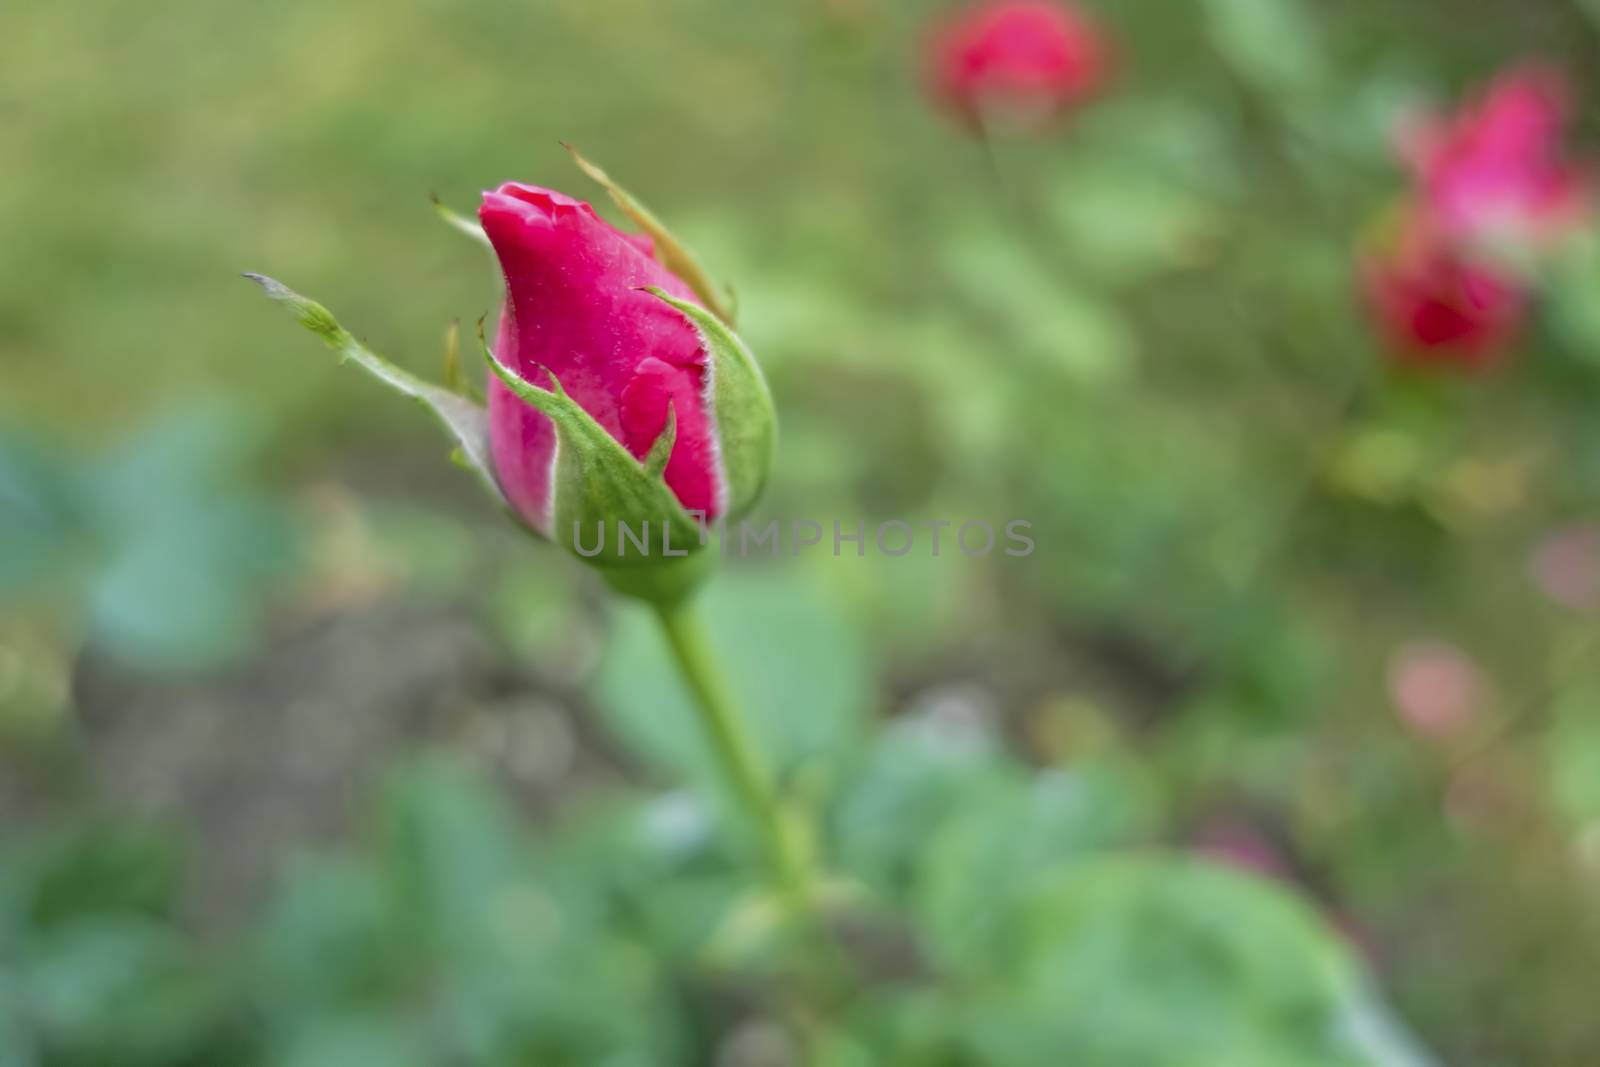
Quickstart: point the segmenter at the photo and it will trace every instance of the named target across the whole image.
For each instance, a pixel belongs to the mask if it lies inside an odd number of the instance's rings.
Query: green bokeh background
[[[647,202],[738,292],[741,332],[771,376],[784,432],[762,519],[1029,519],[1039,547],[1028,559],[814,554],[738,564],[712,588],[711,617],[790,788],[819,814],[831,863],[864,888],[849,935],[878,970],[847,1006],[826,1062],[1245,1067],[1351,1063],[1587,1067],[1600,1043],[1589,984],[1600,953],[1600,728],[1593,614],[1552,603],[1528,576],[1529,553],[1551,532],[1593,519],[1600,499],[1600,244],[1579,238],[1548,267],[1534,320],[1505,371],[1479,379],[1424,380],[1388,366],[1355,299],[1354,249],[1404,191],[1390,135],[1409,105],[1455,100],[1511,61],[1540,56],[1573,76],[1576,144],[1600,135],[1600,12],[1580,1],[1126,0],[1087,6],[1116,42],[1116,76],[1100,97],[1047,136],[974,138],[927,105],[918,52],[937,3],[881,0],[236,3],[20,0],[0,22],[0,1064],[759,1063],[782,1008],[747,988],[776,966],[749,901],[747,844],[722,810],[651,631],[563,559],[505,530],[416,411],[334,360],[237,275],[261,270],[322,301],[371,346],[420,374],[438,375],[448,326],[492,313],[497,291],[482,252],[438,222],[429,195],[469,212],[480,189],[514,178],[596,196],[559,145],[571,141]],[[1405,729],[1386,688],[1399,649],[1445,640],[1473,659],[1485,692],[1466,730],[1441,744]],[[1272,857],[1270,880],[1196,864],[1191,855],[1226,829]],[[1365,1043],[1327,1037],[1332,1021],[1383,1033]]]

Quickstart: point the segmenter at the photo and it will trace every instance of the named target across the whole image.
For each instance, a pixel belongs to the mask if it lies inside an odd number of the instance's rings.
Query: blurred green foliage
[[[87,827],[20,844],[6,859],[3,889],[6,960],[1,997],[7,1063],[140,1063],[243,1062],[306,1065],[405,1063],[700,1063],[713,1057],[728,1018],[752,1011],[737,995],[750,954],[773,951],[747,942],[730,970],[727,938],[714,917],[737,912],[743,865],[711,835],[692,831],[678,800],[618,795],[536,841],[519,834],[497,799],[461,770],[430,762],[398,770],[381,795],[363,851],[307,857],[291,866],[251,937],[225,958],[205,961],[166,924],[175,906],[172,851],[159,836]],[[853,806],[949,790],[953,776],[971,781],[963,802],[920,822],[927,836],[899,838],[859,854],[874,864],[907,847],[917,876],[875,898],[879,913],[854,918],[892,933],[901,922],[926,922],[931,953],[916,984],[887,975],[840,1006],[839,1031],[826,1039],[828,1062],[1037,1063],[1058,1054],[1089,1063],[1209,1064],[1402,1062],[1365,1059],[1341,1023],[1358,1006],[1359,981],[1343,949],[1301,903],[1267,882],[1157,852],[1107,856],[1102,849],[1128,838],[1099,814],[1099,799],[1121,804],[1114,784],[1038,783],[1030,802],[1018,769],[992,754],[927,751],[938,740],[904,731],[888,736],[867,762],[900,765],[897,785],[867,774],[846,787]],[[976,865],[962,840],[1006,853]]]
[[[72,609],[89,639],[146,667],[173,669],[202,666],[246,650],[255,638],[262,597],[293,568],[294,531],[280,503],[246,483],[252,436],[237,410],[213,406],[187,409],[143,429],[131,439],[86,455],[75,455],[58,440],[12,431],[0,446],[0,595],[16,600],[75,599]]]
[[[1400,190],[1391,130],[1409,105],[1455,97],[1510,60],[1545,55],[1575,75],[1581,143],[1600,132],[1600,26],[1592,3],[1221,0],[1090,4],[1117,41],[1116,85],[1049,139],[978,141],[949,126],[920,98],[916,50],[935,3],[878,0],[235,3],[22,0],[0,42],[0,729],[6,756],[72,798],[46,819],[19,802],[0,856],[0,1064],[753,1063],[794,1020],[770,901],[752,891],[754,856],[722,809],[655,634],[627,610],[609,616],[566,562],[502,533],[417,417],[294,331],[236,273],[262,269],[324,300],[372,347],[433,378],[448,323],[488,313],[496,296],[480,252],[438,225],[427,195],[468,210],[476,190],[512,177],[592,194],[556,142],[571,140],[660,212],[739,293],[742,332],[771,375],[784,437],[764,516],[1030,519],[1040,550],[1027,560],[807,555],[724,575],[711,591],[711,622],[796,800],[820,816],[845,944],[864,978],[839,992],[815,1041],[821,1062],[1229,1067],[1424,1063],[1406,1028],[1450,1065],[1588,1067],[1599,1042],[1588,985],[1599,950],[1600,806],[1593,606],[1554,603],[1528,575],[1528,556],[1552,530],[1593,519],[1600,490],[1600,243],[1575,242],[1547,272],[1536,325],[1511,367],[1483,380],[1417,381],[1387,367],[1353,298],[1351,250]],[[269,653],[265,638],[383,601],[465,604],[532,684],[628,751],[618,783],[562,783],[560,811],[528,826],[480,776],[429,758],[402,762],[378,792],[363,836],[288,863],[260,911],[230,938],[196,936],[174,826],[129,826],[100,809],[88,749],[117,700],[90,685],[105,655],[142,671],[219,670]],[[1485,690],[1465,730],[1440,742],[1396,718],[1388,677],[1399,647],[1425,636],[1468,651]],[[1215,816],[1260,825],[1275,850],[1275,883],[1191,856]],[[318,681],[285,676],[285,705]]]

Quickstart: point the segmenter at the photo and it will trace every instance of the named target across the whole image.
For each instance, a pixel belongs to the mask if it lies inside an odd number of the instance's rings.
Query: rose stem
[[[681,673],[694,697],[694,704],[725,781],[759,833],[778,884],[797,916],[809,914],[814,904],[815,880],[801,827],[786,815],[778,800],[770,770],[735,703],[729,687],[712,654],[704,626],[689,597],[673,602],[655,604],[657,614]]]

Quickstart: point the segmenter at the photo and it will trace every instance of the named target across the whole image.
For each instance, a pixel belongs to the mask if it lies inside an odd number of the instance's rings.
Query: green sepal
[[[431,198],[435,214],[453,229],[465,235],[481,246],[488,255],[491,288],[497,303],[504,299],[504,275],[495,249],[485,230],[475,219],[462,215],[447,206],[434,194]]]
[[[676,413],[674,405],[669,400],[667,420],[665,424],[642,464],[647,474],[652,478],[664,478],[664,473],[676,441]]]
[[[741,340],[717,317],[699,305],[676,298],[657,287],[649,287],[643,290],[667,303],[689,318],[711,358],[710,391],[711,408],[726,485],[726,518],[733,521],[747,514],[762,492],[772,464],[776,442],[776,414],[770,391],[760,368]]]
[[[326,308],[265,275],[246,273],[246,277],[260,285],[269,297],[287,307],[305,327],[320,337],[343,358],[354,362],[373,377],[418,403],[433,416],[450,435],[455,445],[453,457],[459,464],[472,471],[499,504],[514,514],[493,473],[487,412],[484,407],[448,389],[425,381],[371,351],[344,329]]]
[[[485,341],[482,352],[493,373],[516,395],[551,420],[558,435],[547,536],[589,564],[608,572],[631,572],[635,585],[642,580],[637,572],[681,571],[688,560],[702,554],[702,528],[679,502],[660,474],[675,439],[675,417],[671,417],[643,464],[564,391],[558,379],[550,372],[551,390],[531,384],[497,359]],[[618,523],[647,536],[646,552],[641,553],[633,543],[623,545]],[[604,529],[604,550],[591,552]],[[579,541],[587,541],[590,554],[579,551]]]
[[[582,172],[605,189],[620,211],[655,241],[656,256],[662,265],[687,284],[704,305],[730,327],[734,322],[735,310],[732,291],[719,289],[689,251],[653,213],[612,179],[605,171],[585,158],[572,145],[562,143]]]
[[[486,401],[481,389],[476,383],[464,377],[459,348],[459,321],[453,321],[446,332],[443,365],[443,386],[448,390],[480,406],[484,406]]]
[[[493,247],[491,242],[482,226],[473,220],[449,208],[436,194],[430,197],[435,213],[448,225],[479,243],[492,253]]]
[[[717,555],[716,551],[696,551],[685,557],[660,561],[656,566],[607,567],[599,566],[594,567],[606,583],[616,593],[658,605],[672,605],[685,599],[698,590],[713,570]]]

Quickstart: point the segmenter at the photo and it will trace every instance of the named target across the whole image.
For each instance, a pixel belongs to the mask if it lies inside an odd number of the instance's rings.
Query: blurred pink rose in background
[[[1536,546],[1529,561],[1529,569],[1537,585],[1551,600],[1568,608],[1581,611],[1592,609],[1600,599],[1600,526],[1593,524],[1579,524],[1558,529],[1544,537]]]
[[[1570,160],[1564,144],[1568,115],[1567,82],[1557,71],[1531,64],[1508,69],[1493,80],[1480,98],[1448,116],[1426,115],[1402,124],[1397,147],[1414,183],[1399,212],[1400,224],[1361,254],[1361,293],[1390,352],[1402,363],[1437,369],[1478,369],[1494,364],[1517,339],[1524,320],[1536,257],[1557,238],[1589,223],[1591,200],[1590,171]]]
[[[988,120],[1035,131],[1044,128],[1100,89],[1109,75],[1110,53],[1102,33],[1081,11],[1069,5],[1041,0],[988,0],[957,11],[935,26],[927,50],[928,82],[935,99],[968,125],[981,129]]]
[[[1479,370],[1497,363],[1514,341],[1525,317],[1527,298],[1519,282],[1498,269],[1470,258],[1464,251],[1441,236],[1424,217],[1412,216],[1401,223],[1386,246],[1369,249],[1360,263],[1360,286],[1374,323],[1398,362],[1440,369]]]
[[[1478,716],[1485,703],[1486,689],[1475,662],[1457,646],[1443,642],[1420,642],[1402,646],[1391,659],[1388,677],[1389,695],[1402,722],[1418,736],[1431,741],[1441,741],[1456,736]]]
[[[1401,133],[1400,151],[1412,172],[1434,225],[1449,238],[1540,243],[1586,221],[1590,205],[1590,173],[1569,161],[1564,144],[1569,94],[1565,79],[1555,70],[1529,65],[1506,71],[1491,83],[1480,100],[1465,106],[1452,116],[1424,118],[1407,124]]]

